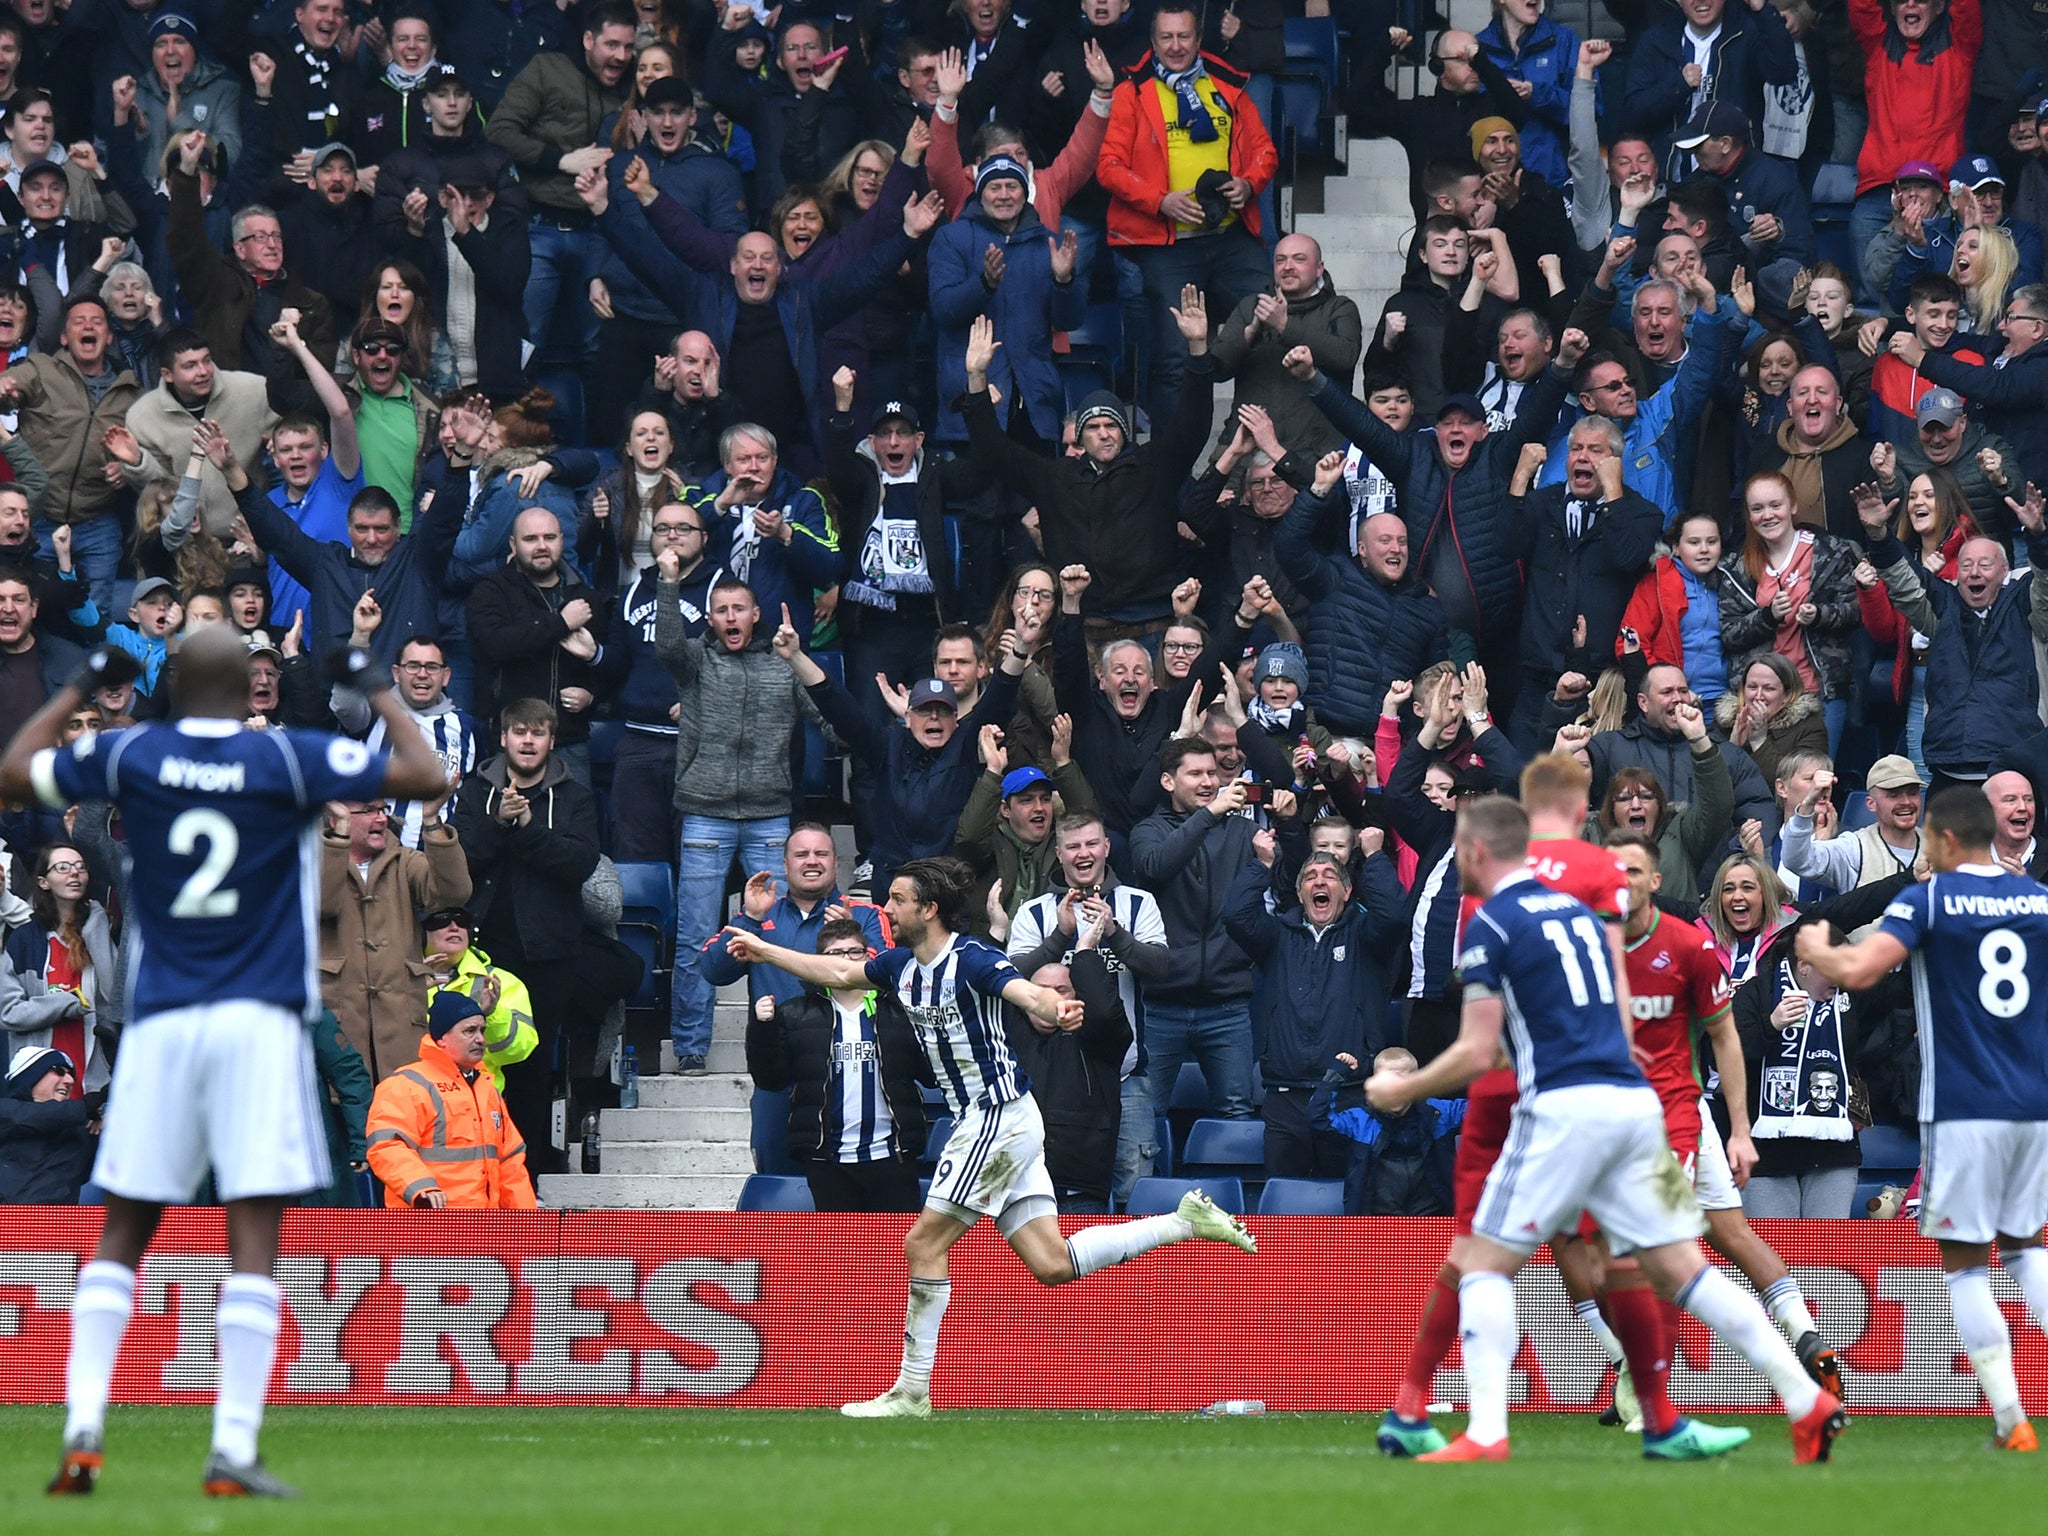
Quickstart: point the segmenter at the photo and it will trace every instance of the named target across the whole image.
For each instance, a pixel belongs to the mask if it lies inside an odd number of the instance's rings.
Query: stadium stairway
[[[674,1077],[673,1049],[665,1039],[661,1044],[661,1076],[641,1076],[639,1109],[604,1111],[600,1114],[601,1173],[542,1176],[537,1189],[542,1205],[558,1209],[734,1209],[744,1180],[755,1170],[750,1144],[752,1083],[745,1066],[746,995],[744,982],[722,989],[716,1006],[713,1043],[708,1057],[709,1075],[697,1078]],[[570,1166],[580,1168],[579,1147],[571,1147]]]
[[[1329,177],[1322,183],[1322,212],[1296,212],[1295,231],[1316,239],[1322,248],[1326,269],[1338,291],[1354,300],[1367,327],[1374,324],[1387,298],[1399,288],[1404,266],[1403,250],[1414,225],[1407,199],[1407,155],[1395,139],[1352,139],[1347,174]]]

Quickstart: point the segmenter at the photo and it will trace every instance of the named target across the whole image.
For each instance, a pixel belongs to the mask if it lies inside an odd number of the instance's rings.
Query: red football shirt
[[[1668,1114],[1696,1105],[1702,1086],[1697,1073],[1694,1048],[1698,1030],[1728,1010],[1733,994],[1711,939],[1696,927],[1658,913],[1648,933],[1626,947],[1627,971],[1635,1023],[1635,1043],[1651,1059],[1647,1074]]]

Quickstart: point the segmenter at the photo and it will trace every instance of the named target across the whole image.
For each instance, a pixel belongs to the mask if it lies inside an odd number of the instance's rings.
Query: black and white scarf
[[[1804,1139],[1820,1141],[1849,1141],[1855,1134],[1849,1115],[1849,1085],[1843,1023],[1849,995],[1839,990],[1828,1000],[1812,999],[1805,1025],[1776,1029],[1767,1038],[1752,1129],[1754,1139]],[[1798,987],[1790,958],[1781,958],[1775,967],[1772,1006]]]

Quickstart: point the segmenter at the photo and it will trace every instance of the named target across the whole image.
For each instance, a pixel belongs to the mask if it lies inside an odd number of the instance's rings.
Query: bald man
[[[723,432],[741,419],[736,398],[722,387],[720,353],[709,335],[700,330],[685,330],[674,336],[670,350],[653,358],[653,375],[633,402],[627,418],[649,410],[661,411],[668,419],[674,444],[674,466],[686,483],[696,483],[719,469],[718,443]]]
[[[1995,823],[1993,852],[1999,864],[2011,872],[2039,880],[2048,872],[2048,851],[2044,851],[2036,833],[2036,792],[2031,778],[2016,769],[1992,773],[1983,789],[1993,808]]]
[[[1262,409],[1270,416],[1273,435],[1284,450],[1297,456],[1305,473],[1322,454],[1344,447],[1344,437],[1308,399],[1308,385],[1288,375],[1280,361],[1293,346],[1308,346],[1320,369],[1350,392],[1362,347],[1362,319],[1354,301],[1335,292],[1315,239],[1294,233],[1279,240],[1272,255],[1273,282],[1262,292],[1242,299],[1212,341],[1218,379],[1236,379],[1233,420],[1246,405]],[[1270,444],[1252,431],[1257,446],[1277,458]]]

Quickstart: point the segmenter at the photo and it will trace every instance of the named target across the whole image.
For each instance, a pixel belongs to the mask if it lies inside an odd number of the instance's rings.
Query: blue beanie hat
[[[453,1028],[467,1018],[484,1016],[484,1011],[477,1002],[466,994],[451,988],[445,988],[436,993],[429,1006],[427,1026],[429,1035],[438,1042]]]

